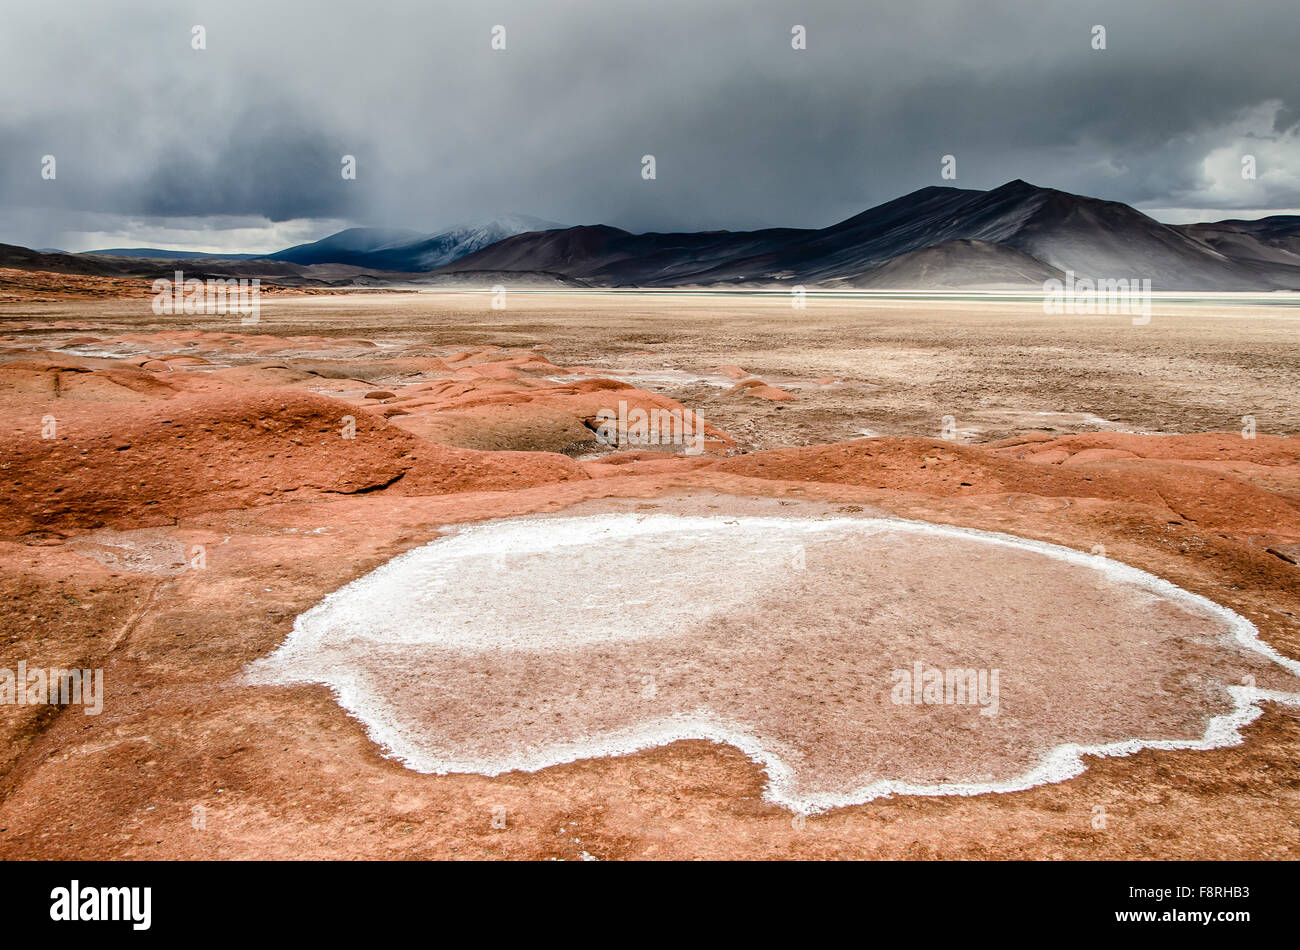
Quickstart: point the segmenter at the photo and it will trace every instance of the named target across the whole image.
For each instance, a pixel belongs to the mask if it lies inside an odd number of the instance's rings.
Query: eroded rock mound
[[[587,476],[576,463],[559,456],[478,453],[439,446],[327,397],[288,390],[240,390],[217,393],[184,394],[129,409],[61,400],[52,406],[53,435],[45,439],[39,418],[0,433],[8,500],[0,519],[0,531],[10,536],[40,531],[68,532],[113,525],[154,526],[194,512],[247,507],[326,493],[358,493],[378,490],[410,477],[408,490],[426,493],[505,489]]]

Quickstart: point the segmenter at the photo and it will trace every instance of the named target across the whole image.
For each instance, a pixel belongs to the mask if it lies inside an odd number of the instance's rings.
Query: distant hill
[[[357,227],[341,231],[314,242],[299,245],[264,255],[268,258],[306,265],[326,263],[353,264],[367,259],[370,254],[388,245],[412,241],[421,237],[421,232],[407,229],[390,229]]]
[[[210,252],[199,252],[152,248],[116,248],[76,252],[81,255],[138,258],[161,260],[221,259],[230,260],[244,260],[255,259],[267,256],[258,254],[214,254]],[[42,253],[69,253],[52,249],[42,249]]]
[[[333,263],[390,271],[415,273],[429,271],[448,264],[505,238],[525,232],[561,227],[555,223],[520,215],[507,215],[483,221],[464,224],[437,233],[425,234],[410,230],[355,228],[342,231],[318,241],[289,248],[265,256],[272,259],[307,265]]]
[[[34,270],[75,275],[172,279],[181,259],[161,259],[140,257],[40,252],[14,245],[0,244],[0,267]],[[257,257],[239,258],[186,259],[183,268],[186,277],[196,279],[255,277],[282,284],[308,286],[346,286],[365,272],[358,268],[336,265],[304,266]],[[408,276],[381,274],[387,283]]]
[[[270,284],[307,287],[431,287],[486,288],[507,282],[511,288],[576,288],[589,286],[581,280],[555,273],[503,273],[488,271],[402,273],[335,263],[305,265],[263,257],[178,259],[41,252],[15,245],[0,244],[0,267],[83,276],[174,279],[175,270],[183,270],[185,277],[198,279],[259,278]]]
[[[1235,220],[1181,226],[1181,230],[1188,235],[1209,245],[1230,258],[1300,266],[1300,216],[1277,215],[1251,221]]]
[[[526,216],[508,215],[428,234],[404,229],[353,228],[268,255],[229,255],[218,259],[196,253],[140,248],[71,255],[0,245],[0,266],[48,269],[70,273],[166,276],[180,259],[195,276],[260,276],[286,283],[379,286],[387,285],[468,286],[485,282],[539,286],[780,286],[961,289],[1034,288],[1070,270],[1080,279],[1149,279],[1153,290],[1253,291],[1300,290],[1300,215],[1175,226],[1163,224],[1125,204],[1066,193],[1017,180],[987,191],[934,186],[915,191],[825,228],[637,234],[603,224],[566,227]]]
[[[359,227],[346,229],[316,241],[268,253],[219,254],[152,248],[114,248],[80,252],[82,256],[135,258],[153,260],[272,260],[307,266],[334,264],[384,272],[424,273],[445,265],[504,238],[528,231],[562,227],[556,223],[521,215],[504,215],[492,219],[463,224],[439,232],[427,233],[409,229]]]

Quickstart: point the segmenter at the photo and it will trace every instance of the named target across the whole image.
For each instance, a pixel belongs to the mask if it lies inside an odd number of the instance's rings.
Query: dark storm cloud
[[[142,177],[146,185],[135,192],[133,199],[141,213],[152,215],[262,214],[273,221],[304,217],[332,217],[365,210],[360,199],[368,189],[363,181],[359,188],[321,187],[340,178],[340,155],[346,150],[325,131],[302,126],[267,110],[245,114],[232,124],[236,132],[211,142],[203,137],[191,142],[185,134],[158,146],[156,164]]]
[[[1300,73],[1294,66],[1300,26],[1294,0],[1257,0],[1245,6],[1165,0],[1046,4],[1034,0],[877,2],[562,2],[436,3],[395,0],[229,0],[185,3],[76,1],[6,10],[0,57],[0,239],[52,244],[81,213],[138,221],[246,217],[273,222],[326,219],[428,228],[513,210],[569,223],[607,222],[634,230],[826,224],[939,179],[941,155],[956,155],[959,187],[991,187],[1013,178],[1160,208],[1277,208],[1300,206]],[[1246,147],[1258,151],[1258,179],[1242,180],[1235,164]],[[58,158],[58,179],[42,181],[39,161],[48,153]],[[339,176],[343,154],[357,156],[357,181]],[[658,179],[641,179],[641,155],[656,156]],[[808,49],[790,49],[794,24],[807,26]],[[1106,26],[1107,50],[1090,48],[1092,25]],[[507,50],[490,49],[490,30],[505,26]],[[207,30],[207,50],[190,49],[194,24]]]

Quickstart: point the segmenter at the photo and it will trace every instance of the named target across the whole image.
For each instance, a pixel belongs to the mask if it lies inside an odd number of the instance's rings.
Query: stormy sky
[[[1139,0],[1051,3],[1035,0],[634,0],[475,0],[62,0],[58,3],[5,1],[0,27],[0,241],[35,247],[88,248],[142,246],[218,251],[269,251],[357,224],[429,230],[506,213],[528,214],[567,224],[606,223],[636,231],[826,225],[927,184],[986,189],[1013,179],[1131,203],[1167,222],[1256,216],[1300,210],[1300,9],[1294,0]],[[940,178],[942,155],[956,156],[956,181]],[[655,156],[656,179],[642,179],[642,155]],[[356,157],[356,180],[341,176],[343,155]],[[807,49],[792,49],[793,26],[805,26]],[[1255,156],[1256,178],[1242,178],[1242,155]],[[1094,25],[1105,26],[1106,50],[1092,49]],[[192,49],[194,26],[204,27],[206,49]],[[505,50],[491,48],[497,25],[505,27]],[[46,155],[55,156],[55,178],[41,177]]]

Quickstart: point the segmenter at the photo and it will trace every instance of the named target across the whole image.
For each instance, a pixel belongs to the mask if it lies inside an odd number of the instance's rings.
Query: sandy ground
[[[815,506],[820,517],[885,515],[1008,533],[1130,564],[1238,612],[1284,657],[1300,658],[1300,443],[1298,310],[1284,306],[1157,302],[1150,326],[1117,317],[1046,317],[1035,303],[818,299],[796,312],[785,299],[513,293],[502,311],[478,294],[374,294],[266,298],[256,327],[222,315],[157,318],[143,299],[25,301],[0,306],[0,400],[8,494],[0,529],[4,627],[0,667],[103,667],[106,695],[100,716],[74,706],[0,706],[0,857],[1294,857],[1300,854],[1300,707],[1269,702],[1235,747],[1089,759],[1081,776],[1023,791],[969,796],[891,796],[802,818],[767,799],[764,768],[732,745],[695,739],[500,776],[422,774],[385,755],[323,685],[247,686],[247,669],[283,645],[297,617],[337,589],[459,525],[496,517],[718,505],[725,515],[751,505]],[[1052,694],[1052,678],[1099,669],[1093,689],[1057,690],[1105,738],[1140,729],[1155,699],[1175,732],[1211,714],[1200,677],[1216,670],[1203,645],[1172,633],[1137,650],[1122,617],[1078,627],[1088,596],[1065,580],[993,581],[969,552],[952,548],[930,572],[890,575],[889,585],[932,583],[944,570],[986,609],[1026,612],[1045,646],[1010,650],[1004,665]],[[698,413],[702,447],[638,446],[618,453],[595,437],[593,416],[622,402],[635,409]],[[977,736],[1010,763],[1072,718],[1059,707],[1050,718],[1028,710]],[[882,713],[847,687],[855,671],[798,663],[826,676],[827,724],[868,722]],[[798,596],[733,608],[738,632],[798,610]],[[824,631],[852,589],[830,584],[809,614]],[[636,661],[598,685],[640,696],[646,664]],[[944,739],[929,720],[913,722],[917,749]],[[717,679],[717,697],[743,695],[740,672]],[[781,670],[758,636],[753,672]],[[536,572],[506,569],[502,585],[536,585]],[[844,748],[844,728],[830,728],[813,750]]]
[[[404,343],[554,347],[549,355],[564,366],[586,365],[633,375],[654,390],[692,399],[692,406],[753,447],[813,444],[857,437],[865,429],[884,435],[939,436],[950,414],[961,438],[983,442],[1031,427],[1083,432],[1109,426],[1143,432],[1238,431],[1244,415],[1254,415],[1260,431],[1281,434],[1300,431],[1300,307],[1229,304],[1211,299],[1196,303],[1155,301],[1150,324],[1135,327],[1130,316],[1045,316],[1038,302],[870,299],[850,301],[809,298],[807,309],[795,311],[784,297],[598,294],[510,293],[504,310],[492,310],[490,294],[421,294],[282,297],[264,301],[263,318],[276,334],[318,334]],[[7,313],[141,329],[174,327],[178,321],[161,322],[138,300],[7,306]],[[738,367],[800,397],[792,402],[759,406],[724,399],[722,366]],[[230,332],[230,317],[185,317],[185,326]]]

